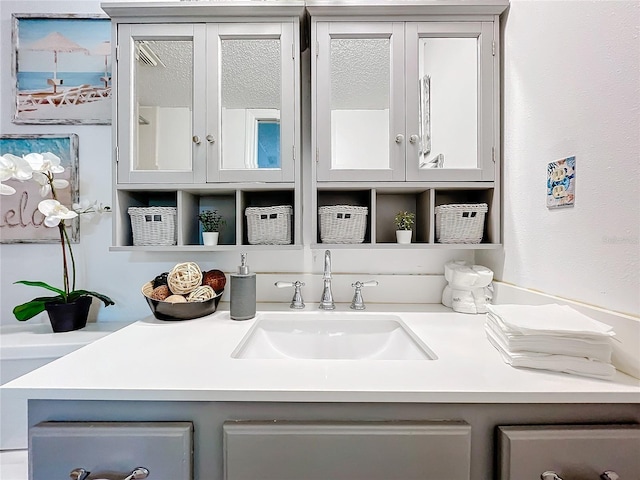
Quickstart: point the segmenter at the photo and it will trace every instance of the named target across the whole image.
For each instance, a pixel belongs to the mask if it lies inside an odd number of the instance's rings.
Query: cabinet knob
[[[414,134],[410,136],[410,142],[411,144],[415,144],[417,143],[419,139],[418,135]]]
[[[192,138],[193,144],[194,142],[197,146],[198,145],[201,143],[200,137],[198,135],[194,135]]]
[[[207,135],[206,136],[206,140],[210,143],[212,144],[215,143],[215,139],[214,139],[213,135],[209,134]]]
[[[398,144],[402,143],[404,139],[404,135],[402,134],[397,134],[395,138],[395,142]]]

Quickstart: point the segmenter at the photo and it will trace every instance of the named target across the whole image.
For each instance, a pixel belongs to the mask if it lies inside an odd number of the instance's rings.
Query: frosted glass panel
[[[135,152],[132,168],[138,170],[190,171],[192,167],[192,143],[193,65],[193,42],[189,40],[178,40],[164,41],[148,39],[134,41],[134,86],[133,123],[136,131],[134,148]]]
[[[390,73],[390,40],[374,38],[331,38],[331,45],[331,165],[332,169],[386,169],[390,168],[389,139]]]
[[[281,169],[279,140],[280,136],[281,82],[281,55],[279,39],[224,39],[220,41],[221,48],[221,98],[222,158],[221,165],[223,169]],[[276,149],[274,143],[276,134],[278,144]],[[263,124],[271,126],[266,128]]]

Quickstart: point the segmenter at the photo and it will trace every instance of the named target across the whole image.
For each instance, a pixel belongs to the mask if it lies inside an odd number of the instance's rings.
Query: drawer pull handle
[[[542,473],[540,477],[541,480],[562,480],[562,478],[552,471],[545,471],[547,472]]]
[[[70,480],[90,480],[107,479],[103,476],[107,474],[98,474],[90,477],[90,472],[83,468],[76,468],[70,472]],[[123,476],[116,480],[139,480],[146,479],[149,475],[149,470],[144,467],[137,467],[127,474],[122,474]],[[109,479],[113,478],[113,474],[109,474]]]
[[[603,472],[600,476],[600,480],[617,480],[620,478],[618,474],[613,471],[607,471]]]

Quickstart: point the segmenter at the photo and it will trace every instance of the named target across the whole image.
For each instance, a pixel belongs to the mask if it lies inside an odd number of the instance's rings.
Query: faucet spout
[[[323,290],[319,306],[320,309],[327,310],[331,310],[335,309],[335,304],[332,296],[331,285],[331,255],[329,250],[326,250],[324,256],[323,286]]]

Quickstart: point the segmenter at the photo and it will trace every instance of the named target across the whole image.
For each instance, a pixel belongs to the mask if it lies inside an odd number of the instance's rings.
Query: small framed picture
[[[14,188],[17,192],[12,195],[3,195],[0,204],[0,243],[60,243],[59,229],[44,226],[44,217],[38,209],[38,204],[43,198],[40,193],[40,185],[34,181],[9,180],[3,183]],[[9,153],[20,157],[30,153],[41,153],[50,152],[58,156],[65,171],[55,178],[68,180],[70,186],[57,192],[58,201],[69,208],[79,200],[78,177],[78,136],[74,134],[65,135],[44,134],[40,135],[0,135],[0,156]],[[69,225],[68,233],[71,241],[75,243],[79,241],[79,221],[77,216]]]
[[[111,59],[111,35],[110,18],[100,15],[12,14],[12,36],[13,54],[12,71],[15,96],[15,107],[13,122],[19,124],[110,124],[112,112]]]
[[[547,164],[547,206],[549,209],[574,206],[575,200],[576,158],[574,156],[563,159]]]

